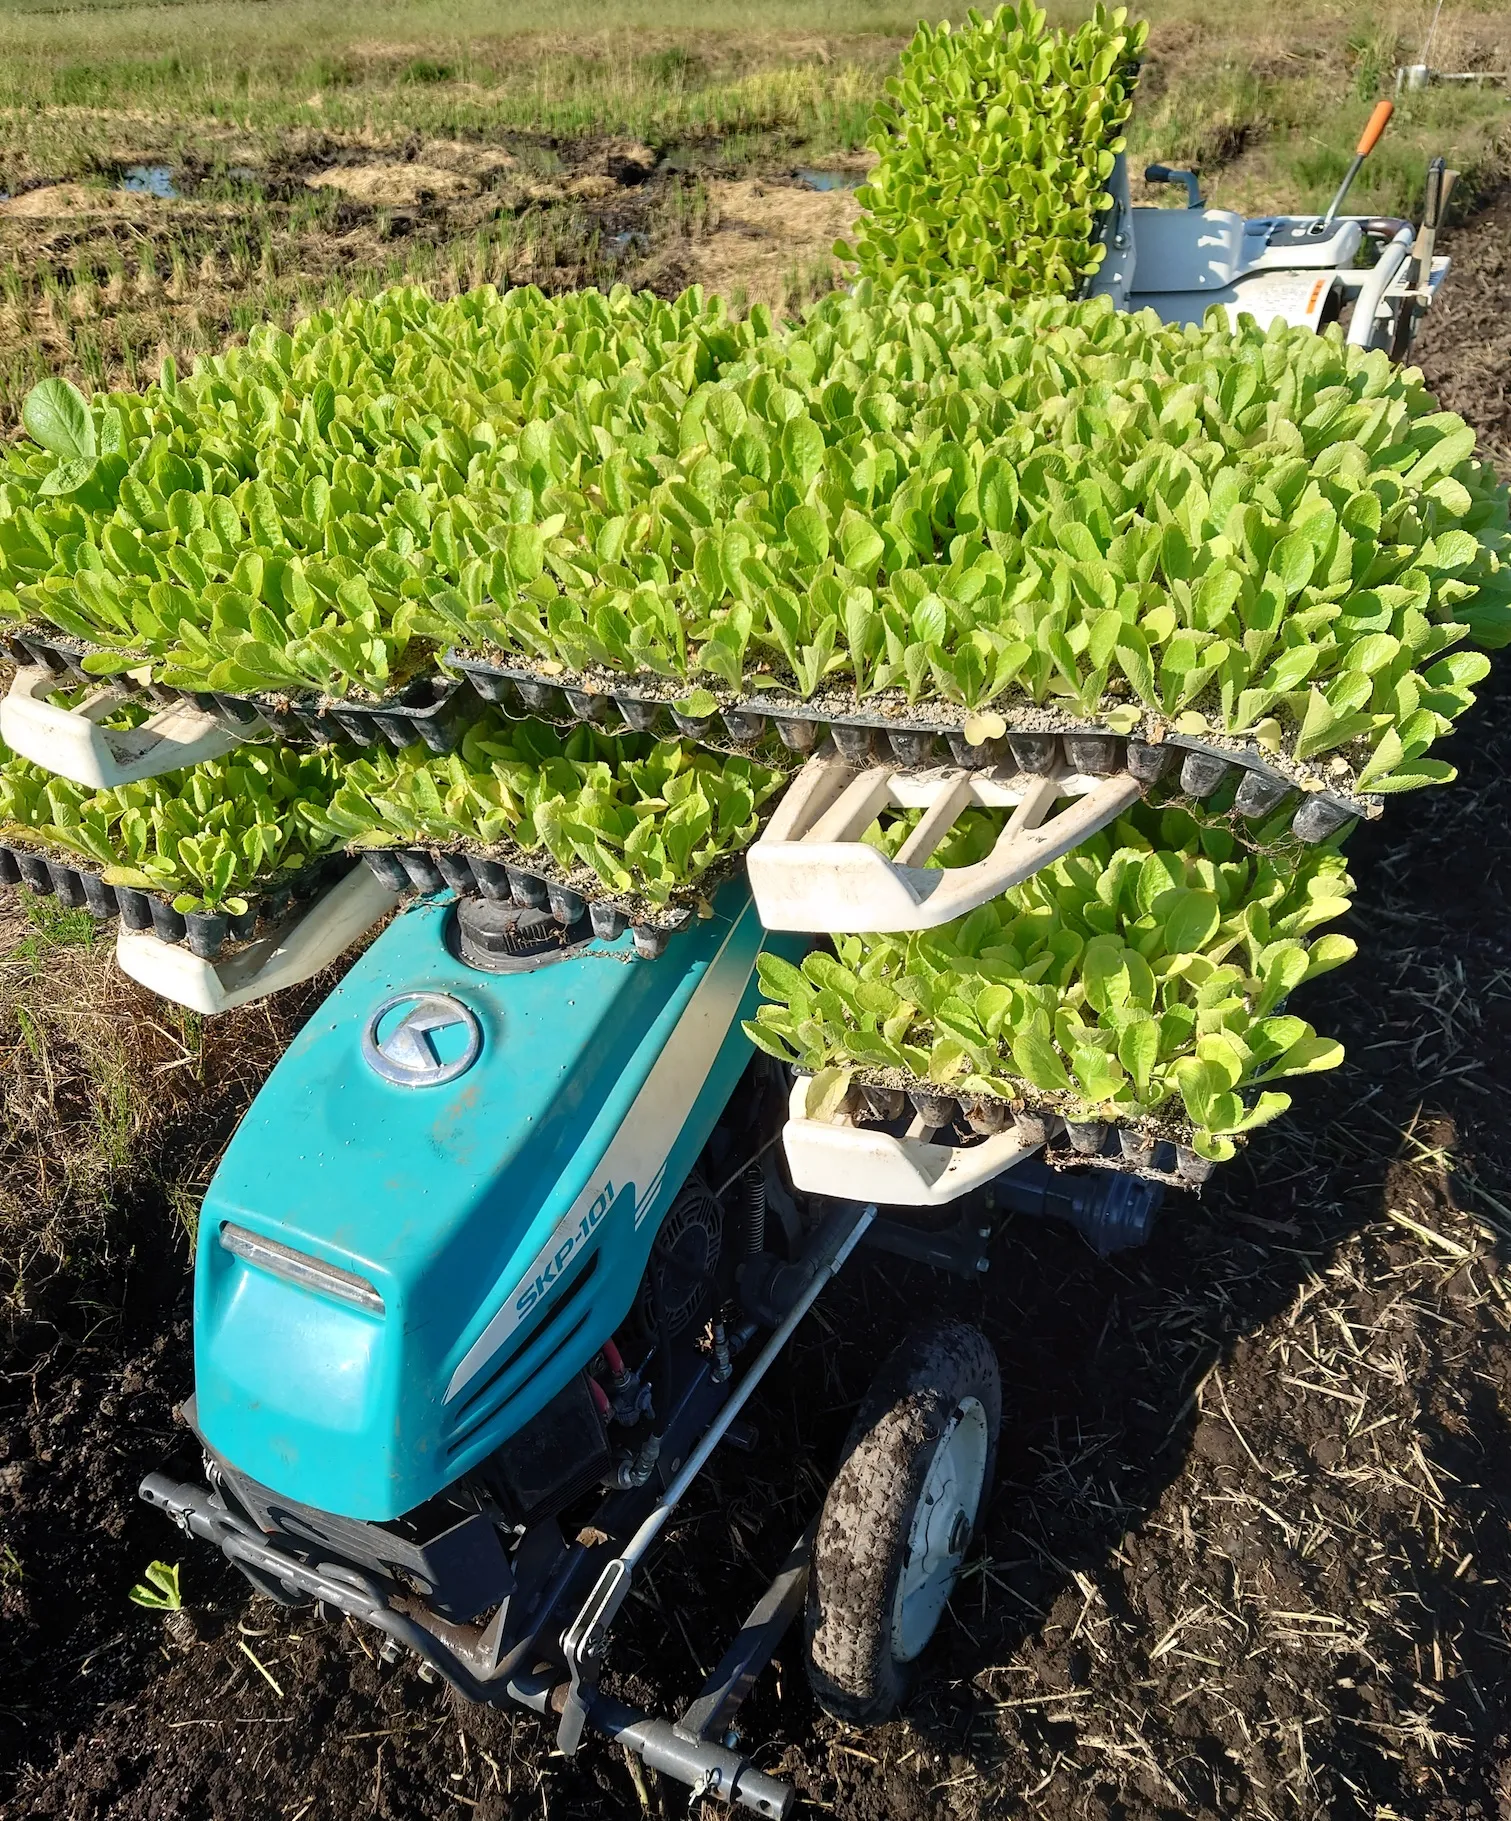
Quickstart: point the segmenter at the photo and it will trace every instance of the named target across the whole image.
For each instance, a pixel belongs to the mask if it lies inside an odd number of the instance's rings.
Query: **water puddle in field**
[[[613,234],[606,237],[603,243],[604,247],[613,258],[621,260],[647,252],[649,245],[647,237],[641,232],[632,230]]]
[[[179,199],[180,193],[173,180],[172,167],[164,164],[143,164],[127,167],[124,172],[119,187],[126,192],[149,195],[158,199]]]
[[[833,168],[798,168],[795,174],[803,187],[820,192],[827,192],[856,189],[866,182],[868,173],[861,171]]]

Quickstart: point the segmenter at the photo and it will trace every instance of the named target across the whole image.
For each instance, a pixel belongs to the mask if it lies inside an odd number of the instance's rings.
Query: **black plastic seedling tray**
[[[172,896],[106,882],[99,872],[80,862],[6,843],[0,845],[0,886],[28,885],[36,894],[54,896],[68,908],[82,908],[102,922],[116,916],[129,931],[149,931],[169,944],[185,943],[196,956],[214,962],[226,944],[249,941],[260,927],[268,932],[351,869],[353,863],[347,855],[331,855],[267,885],[239,917],[222,912],[180,913],[173,908]]]
[[[1188,1189],[1200,1189],[1216,1166],[1183,1144],[1109,1122],[1066,1123],[1063,1133],[1055,1132],[1051,1111],[1022,1109],[994,1100],[963,1100],[933,1087],[905,1088],[857,1081],[856,1090],[866,1123],[889,1124],[904,1117],[908,1107],[934,1129],[968,1131],[984,1136],[1005,1130],[1010,1123],[1025,1143],[1045,1146],[1045,1161],[1057,1167],[1090,1166],[1116,1169]]]
[[[28,631],[4,633],[3,642],[8,653],[18,666],[43,668],[60,677],[69,677],[75,681],[97,687],[106,680],[89,675],[83,668],[82,659],[92,648],[53,634],[44,635]],[[133,687],[127,679],[122,686]]]
[[[623,906],[610,899],[592,899],[554,880],[515,865],[457,850],[398,846],[364,849],[361,857],[384,886],[397,894],[415,893],[426,897],[450,889],[462,897],[480,897],[525,908],[549,910],[561,925],[570,927],[588,917],[594,938],[614,942],[629,928],[638,955],[651,960],[663,953],[669,936],[692,919],[691,909],[672,906],[653,923],[633,917]]]
[[[362,746],[386,743],[399,750],[419,741],[437,755],[452,752],[467,721],[476,717],[476,706],[462,680],[431,676],[416,679],[392,697],[372,704],[314,697],[276,698],[260,697],[238,704],[236,698],[192,698],[205,707],[210,700],[232,712],[239,705],[261,715],[286,743],[295,744],[308,737],[323,745],[346,741]]]
[[[636,730],[750,750],[775,736],[790,753],[810,755],[827,733],[845,758],[856,764],[883,762],[913,768],[951,762],[973,770],[1006,763],[1027,774],[1048,775],[1063,760],[1074,772],[1105,777],[1125,770],[1146,788],[1162,782],[1195,800],[1209,799],[1226,783],[1235,786],[1233,809],[1246,820],[1267,817],[1288,802],[1294,805],[1292,832],[1308,844],[1328,839],[1356,818],[1376,818],[1382,805],[1377,796],[1302,787],[1257,751],[1170,732],[1160,741],[1127,738],[1105,729],[1009,730],[1002,738],[971,745],[959,723],[910,714],[905,720],[883,715],[818,713],[811,706],[744,701],[707,716],[691,716],[663,695],[627,683],[603,689],[546,679],[530,669],[499,664],[453,649],[445,661],[463,674],[482,698],[511,714],[561,722],[624,723]]]
[[[1114,1171],[1199,1194],[1218,1165],[1185,1148],[1161,1140],[1150,1146],[1131,1149],[1118,1141],[1133,1136],[1124,1128],[1108,1128],[1105,1140],[1098,1149],[1079,1149],[1062,1141],[1048,1143],[1041,1155],[1044,1162],[1055,1170],[1090,1168]]]
[[[418,677],[391,696],[372,703],[317,696],[244,696],[219,692],[190,690],[158,682],[137,685],[128,677],[105,679],[89,676],[81,661],[94,648],[54,635],[28,630],[5,634],[5,645],[17,663],[46,667],[59,677],[96,686],[108,680],[123,688],[136,688],[163,706],[183,701],[252,730],[260,720],[287,744],[311,740],[324,744],[346,741],[363,746],[386,743],[400,749],[419,741],[438,755],[452,751],[465,723],[475,715],[472,697],[461,680],[432,675]]]

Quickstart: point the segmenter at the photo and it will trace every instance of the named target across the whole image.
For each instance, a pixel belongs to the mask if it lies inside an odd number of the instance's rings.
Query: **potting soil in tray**
[[[866,713],[845,712],[842,698],[817,697],[807,702],[700,689],[698,693],[716,705],[711,713],[689,713],[685,705],[693,691],[646,674],[627,679],[604,673],[551,677],[525,666],[503,664],[453,649],[445,658],[484,699],[516,715],[559,721],[613,722],[617,717],[636,731],[676,733],[709,744],[750,752],[775,736],[787,750],[808,756],[828,733],[843,756],[855,763],[884,762],[914,769],[949,761],[972,769],[1007,763],[1029,774],[1046,775],[1062,762],[1084,775],[1105,776],[1126,770],[1145,788],[1160,782],[1199,802],[1213,796],[1225,783],[1235,786],[1234,809],[1244,819],[1268,818],[1283,805],[1292,805],[1291,831],[1304,842],[1321,842],[1358,817],[1372,819],[1381,813],[1381,797],[1327,784],[1319,770],[1218,733],[1199,737],[1178,732],[1148,716],[1140,731],[1128,737],[1053,709],[1028,705],[1000,713],[1004,735],[972,743],[965,732],[971,713],[955,705],[934,703],[921,708],[881,695]]]
[[[451,752],[476,703],[460,680],[435,674],[418,675],[388,697],[375,701],[327,698],[313,691],[303,695],[240,695],[215,691],[195,691],[156,681],[139,683],[128,674],[107,679],[122,688],[137,688],[162,706],[183,701],[252,730],[260,720],[286,743],[350,741],[362,746],[385,743],[401,750],[419,740],[437,754]],[[84,670],[82,659],[98,648],[49,632],[28,629],[5,634],[4,643],[17,663],[45,667],[57,675],[97,686],[106,679],[92,677]]]
[[[351,870],[353,862],[346,855],[329,855],[267,884],[237,917],[224,912],[177,912],[172,903],[178,892],[164,893],[106,882],[99,871],[79,858],[0,842],[0,886],[26,885],[39,895],[53,895],[70,908],[83,908],[102,921],[118,915],[126,929],[151,933],[169,944],[185,943],[197,957],[214,962],[228,947],[250,941],[259,930],[268,933]]]

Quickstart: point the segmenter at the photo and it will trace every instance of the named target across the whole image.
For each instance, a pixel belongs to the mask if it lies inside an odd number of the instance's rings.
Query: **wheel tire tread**
[[[989,1441],[981,1506],[990,1487],[1001,1408],[1000,1380],[994,1350],[979,1330],[961,1321],[946,1321],[913,1331],[889,1356],[857,1412],[816,1531],[806,1616],[808,1676],[820,1703],[834,1716],[859,1724],[875,1723],[891,1712],[906,1694],[912,1665],[899,1663],[891,1654],[891,1613],[912,1517],[937,1444],[962,1397],[977,1396],[986,1411]]]

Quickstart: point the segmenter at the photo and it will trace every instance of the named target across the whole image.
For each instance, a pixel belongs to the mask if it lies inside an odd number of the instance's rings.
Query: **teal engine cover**
[[[387,1521],[414,1509],[478,1463],[540,1411],[630,1312],[655,1232],[752,1054],[739,1022],[754,1013],[762,929],[742,883],[729,884],[715,902],[715,915],[678,932],[655,962],[635,959],[629,934],[526,973],[495,975],[470,969],[446,945],[450,905],[425,903],[398,918],[318,1009],[277,1066],[235,1134],[203,1202],[196,1263],[195,1362],[198,1426],[213,1451],[287,1499],[353,1518]],[[459,1074],[427,1085],[398,1085],[375,1069],[363,1041],[385,1001],[403,998],[377,1021],[375,1042],[401,1054],[392,1034],[420,994],[447,994],[475,1018],[477,1056]],[[465,1060],[467,1025],[417,1032],[429,1073]]]

